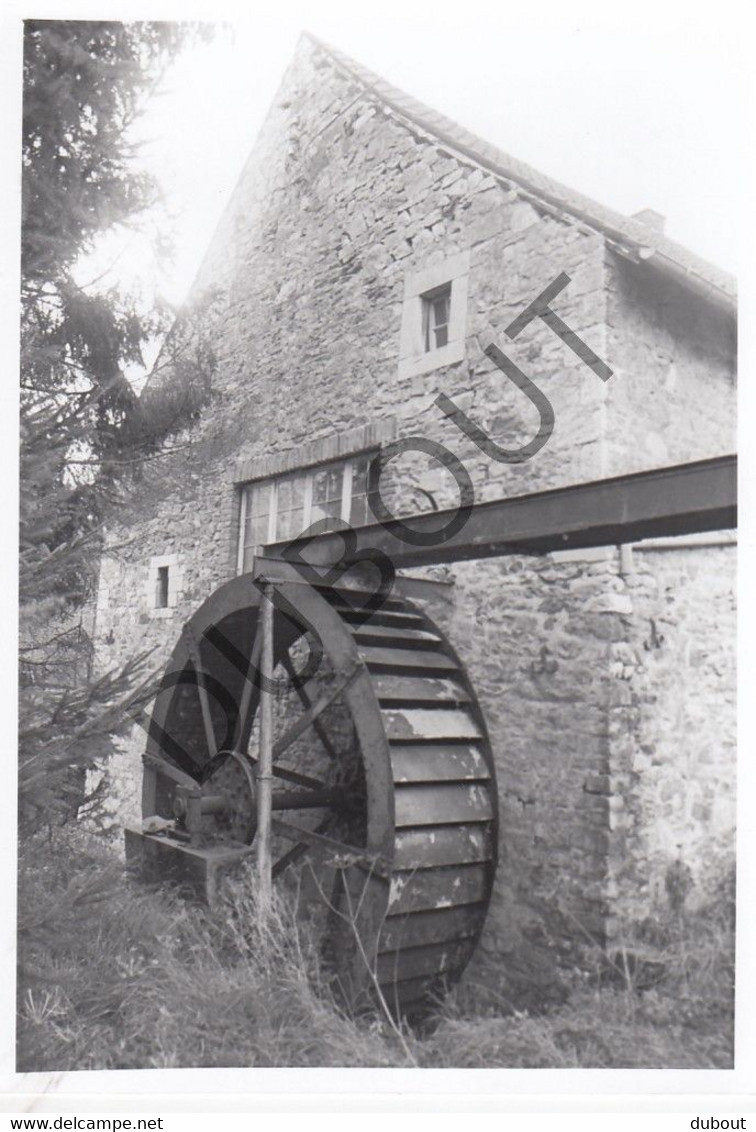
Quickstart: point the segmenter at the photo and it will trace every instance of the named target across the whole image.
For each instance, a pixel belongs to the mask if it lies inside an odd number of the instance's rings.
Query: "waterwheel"
[[[464,668],[443,634],[418,607],[393,594],[371,613],[367,592],[305,584],[293,574],[271,584],[265,598],[253,575],[242,575],[215,591],[188,621],[170,659],[154,708],[145,757],[142,832],[130,836],[159,845],[158,859],[168,861],[170,849],[197,865],[254,849],[260,694],[259,667],[262,603],[271,599],[274,678],[270,687],[274,727],[271,839],[274,883],[291,887],[303,916],[317,933],[338,985],[350,1000],[377,993],[394,1013],[416,1013],[459,977],[477,944],[490,896],[496,859],[496,794],[492,759],[484,721]]]

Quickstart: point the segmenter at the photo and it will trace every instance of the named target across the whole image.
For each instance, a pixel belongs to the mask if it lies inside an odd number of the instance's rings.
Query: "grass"
[[[228,889],[222,911],[215,914],[131,879],[96,840],[59,832],[51,843],[37,841],[24,847],[20,860],[18,1071],[191,1067],[316,1066],[725,1068],[732,1065],[733,927],[729,903],[660,925],[636,927],[625,949],[608,958],[597,953],[593,967],[574,972],[568,1001],[536,1015],[497,1004],[471,981],[449,996],[420,1032],[377,1015],[349,1018],[331,994],[317,954],[286,903],[278,900],[267,928],[257,914],[251,882],[242,879]]]

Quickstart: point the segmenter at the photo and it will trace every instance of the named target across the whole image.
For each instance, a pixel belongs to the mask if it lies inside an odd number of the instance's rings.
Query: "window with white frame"
[[[369,522],[371,514],[368,503],[368,466],[375,455],[375,451],[246,484],[242,487],[240,522],[240,534],[237,563],[238,572],[242,573],[251,568],[252,557],[266,544],[296,538],[318,520],[330,517],[344,520],[355,528]]]
[[[447,284],[422,296],[422,312],[424,347],[426,353],[446,346],[449,340],[449,329],[451,298],[451,284]]]
[[[470,252],[463,251],[427,266],[408,272],[405,277],[399,352],[399,378],[414,377],[462,361],[465,355]]]

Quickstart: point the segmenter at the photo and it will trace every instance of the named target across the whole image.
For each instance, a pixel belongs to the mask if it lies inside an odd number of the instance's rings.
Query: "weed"
[[[728,900],[694,915],[679,910],[662,930],[628,927],[621,945],[607,957],[597,951],[595,969],[574,974],[566,1001],[554,1001],[533,1013],[476,986],[472,974],[425,1018],[421,1029],[395,1023],[387,1011],[350,1016],[335,994],[313,938],[297,919],[293,900],[276,895],[269,917],[258,915],[252,876],[243,874],[226,888],[216,912],[185,902],[171,889],[150,887],[130,878],[97,839],[62,829],[50,843],[40,838],[25,843],[20,862],[18,1065],[19,1071],[172,1067],[333,1066],[510,1067],[729,1067],[732,1063],[733,979],[733,924]]]

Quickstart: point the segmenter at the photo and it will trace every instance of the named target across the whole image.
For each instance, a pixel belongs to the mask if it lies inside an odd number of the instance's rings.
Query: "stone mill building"
[[[247,567],[255,547],[295,536],[320,515],[340,516],[356,526],[372,521],[364,484],[367,461],[397,438],[422,436],[447,446],[467,467],[478,503],[734,451],[735,301],[732,279],[667,238],[656,212],[622,217],[520,163],[310,36],[303,36],[198,274],[190,303],[205,303],[204,325],[217,358],[211,398],[174,456],[155,462],[102,563],[94,633],[100,671],[150,647],[157,663],[170,653],[186,619],[216,587]],[[733,868],[735,823],[734,534],[726,532],[597,549],[505,557],[402,571],[398,587],[443,626],[478,694],[496,761],[500,818],[499,870],[476,961],[538,986],[550,983],[555,960],[587,937],[620,941],[625,925],[664,915],[671,904],[701,905]],[[532,438],[539,425],[533,406],[483,351],[492,340],[542,389],[554,408],[554,435],[530,460],[498,463],[463,434],[434,402],[443,392],[500,446],[514,449]],[[381,483],[385,501],[397,515],[456,505],[455,480],[438,463],[417,453],[392,460]],[[569,278],[550,305],[612,372],[604,381],[538,317],[510,341],[504,329],[562,273]],[[114,819],[138,821],[143,733],[136,728],[112,774]]]

